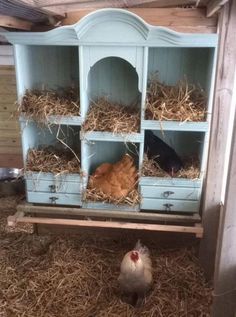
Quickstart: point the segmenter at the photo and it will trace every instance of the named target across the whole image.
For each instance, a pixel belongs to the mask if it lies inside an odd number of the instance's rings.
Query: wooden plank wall
[[[22,167],[20,135],[18,120],[13,116],[13,112],[15,111],[17,107],[15,103],[16,99],[16,87],[15,70],[13,56],[13,51],[11,46],[2,45],[0,48],[0,167]]]
[[[206,10],[201,8],[131,8],[127,10],[140,16],[143,20],[152,25],[161,26],[167,27],[175,31],[181,32],[194,33],[216,33],[217,29],[217,16],[209,18],[206,17]],[[90,13],[96,9],[85,9],[79,11],[71,12],[67,12],[67,16],[62,22],[63,25],[68,25],[76,23],[82,18],[86,15]]]

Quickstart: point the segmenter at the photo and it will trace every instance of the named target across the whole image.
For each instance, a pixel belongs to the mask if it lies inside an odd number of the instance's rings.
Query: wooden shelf
[[[77,126],[81,126],[82,122],[82,118],[79,116],[62,116],[52,115],[54,116],[49,116],[47,120],[47,123],[59,125],[66,125]],[[35,120],[29,119],[27,118],[22,115],[21,114],[20,121],[20,122],[24,123],[25,122],[32,122]]]
[[[81,139],[89,140],[94,141],[102,141],[129,142],[136,142],[138,143],[143,142],[143,134],[141,133],[121,134],[122,133],[117,134],[110,132],[102,132],[98,131],[92,132],[94,131],[87,131],[89,132],[81,133]]]
[[[209,127],[209,126],[208,122],[187,122],[167,121],[147,120],[142,120],[141,125],[142,129],[155,130],[179,131],[203,132],[207,132]]]

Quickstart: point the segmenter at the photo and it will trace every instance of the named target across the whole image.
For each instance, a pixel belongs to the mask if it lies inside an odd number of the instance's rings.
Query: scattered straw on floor
[[[117,199],[111,196],[109,196],[103,193],[103,192],[93,188],[88,188],[85,193],[84,198],[87,201],[97,202],[110,203],[117,205],[119,205],[126,204],[130,206],[134,206],[140,203],[141,199],[140,195],[137,189],[132,190],[127,196],[120,199]]]
[[[25,95],[24,95],[21,103],[18,108],[18,113],[23,115],[29,119],[32,119],[38,121],[47,121],[48,116],[52,115],[67,116],[80,116],[80,105],[79,101],[78,92],[73,88],[63,89],[57,91],[49,90],[33,90],[31,91],[27,90]]]
[[[83,128],[86,131],[103,131],[117,133],[131,133],[139,131],[140,121],[140,112],[138,108],[133,106],[126,106],[116,103],[110,103],[107,99],[103,98],[99,98],[96,102],[92,102],[89,109]]]
[[[175,178],[179,178],[196,179],[200,177],[200,164],[199,160],[195,157],[189,157],[185,158],[182,158],[183,163],[184,167],[174,175]],[[160,167],[154,159],[148,159],[147,155],[145,153],[144,157],[142,169],[142,175],[144,176],[157,177],[170,177],[170,175],[162,169]]]
[[[94,237],[81,234],[77,236],[63,237],[37,236],[31,233],[15,231],[10,232],[6,230],[6,214],[15,212],[15,204],[11,198],[7,213],[4,206],[6,200],[0,199],[0,213],[2,226],[0,226],[0,316],[48,317],[137,317],[210,317],[211,290],[204,279],[203,274],[196,256],[196,249],[192,247],[188,248],[162,248],[156,243],[147,245],[150,250],[153,264],[154,276],[154,284],[152,292],[147,297],[144,305],[140,308],[136,309],[121,301],[118,287],[117,278],[119,274],[119,266],[124,254],[133,247],[135,242],[132,236],[121,239]]]
[[[69,150],[59,150],[50,146],[42,149],[29,149],[28,154],[27,152],[26,169],[27,171],[42,172],[48,172],[56,174],[75,173],[80,173],[80,162],[77,157],[75,157],[73,153]]]
[[[150,79],[147,91],[146,106],[146,119],[153,120],[161,120],[182,121],[180,122],[189,121],[206,121],[206,98],[203,91],[198,87],[192,84],[188,84],[186,79],[177,83],[176,86],[169,86],[164,84],[160,82],[155,75],[154,78]]]

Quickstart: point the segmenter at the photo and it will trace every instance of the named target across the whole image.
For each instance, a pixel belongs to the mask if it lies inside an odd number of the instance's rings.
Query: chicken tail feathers
[[[134,248],[134,250],[136,250],[140,252],[142,254],[149,255],[150,253],[148,248],[140,242],[140,239],[139,239],[136,244]]]

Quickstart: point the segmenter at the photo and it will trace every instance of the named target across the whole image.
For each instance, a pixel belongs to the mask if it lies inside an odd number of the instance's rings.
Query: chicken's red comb
[[[137,262],[139,258],[139,254],[138,251],[132,250],[134,251],[131,251],[130,257],[133,262]]]

